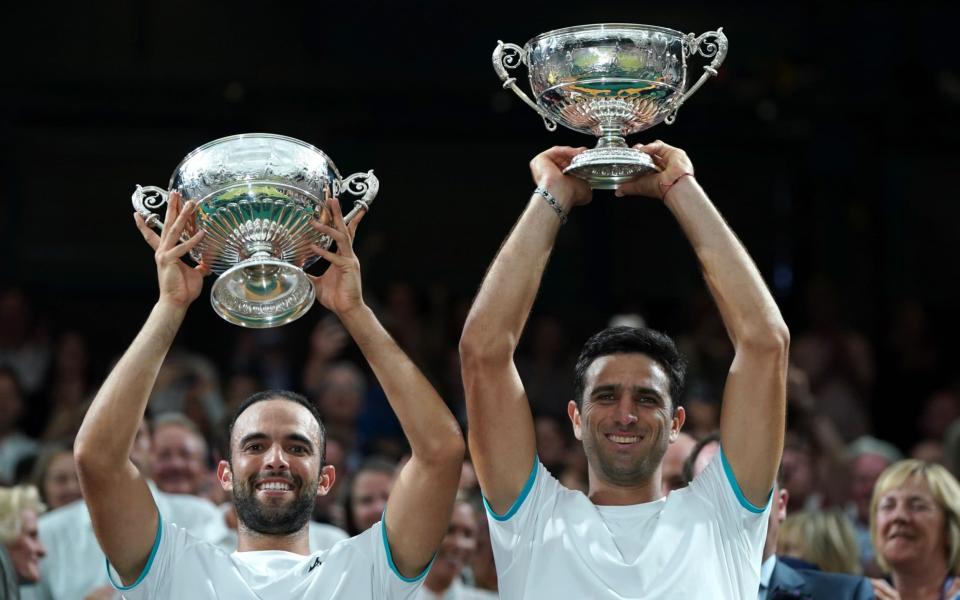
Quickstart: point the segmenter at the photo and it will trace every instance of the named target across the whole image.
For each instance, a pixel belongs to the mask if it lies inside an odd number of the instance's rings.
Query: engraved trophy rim
[[[174,168],[167,187],[173,191],[177,176],[185,165],[198,155],[214,147],[230,142],[245,139],[271,139],[285,141],[317,153],[325,160],[338,179],[342,179],[341,173],[329,155],[315,146],[299,139],[284,135],[261,132],[250,132],[226,136],[207,142],[189,152]],[[305,190],[297,190],[307,192]]]
[[[596,23],[592,24],[571,26],[555,29],[541,33],[528,40],[525,44],[525,48],[529,48],[536,43],[544,39],[555,37],[562,37],[568,35],[590,31],[607,31],[614,32],[618,30],[633,31],[656,31],[676,36],[682,39],[686,35],[678,30],[660,26],[631,23],[618,23]]]

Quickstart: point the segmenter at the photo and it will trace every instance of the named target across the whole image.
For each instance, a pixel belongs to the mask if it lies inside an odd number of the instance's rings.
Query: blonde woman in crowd
[[[823,571],[859,575],[863,573],[858,558],[858,549],[853,528],[848,518],[841,512],[836,510],[818,511],[799,511],[788,516],[780,526],[777,554],[781,556],[794,557],[816,565]]]
[[[960,489],[960,484],[943,466],[912,459],[897,462],[886,469],[878,480],[872,497],[870,530],[879,564],[890,577],[890,581],[872,580],[878,600],[960,600]]]
[[[45,511],[37,489],[33,486],[18,486],[11,488],[0,488],[0,598],[15,600],[20,599],[19,584],[36,582],[40,579],[39,561],[46,553],[43,545],[38,538],[37,517]]]

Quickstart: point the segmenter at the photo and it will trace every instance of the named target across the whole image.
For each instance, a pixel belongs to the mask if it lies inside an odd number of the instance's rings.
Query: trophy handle
[[[669,125],[675,121],[679,109],[685,101],[699,89],[709,77],[716,76],[718,68],[722,63],[726,56],[728,48],[728,39],[723,32],[722,26],[715,31],[705,32],[699,36],[689,33],[684,36],[683,40],[685,56],[690,57],[699,54],[705,58],[713,58],[709,65],[704,66],[704,72],[696,82],[683,95],[676,103],[664,121]]]
[[[144,219],[148,226],[162,231],[163,225],[161,218],[153,211],[158,209],[168,202],[169,192],[162,188],[155,186],[145,186],[137,185],[135,190],[131,197],[132,203],[134,208]]]
[[[361,209],[368,211],[379,190],[379,181],[374,174],[373,170],[363,173],[364,172],[355,173],[342,180],[340,190],[346,192],[356,195],[362,194],[362,197],[354,201],[354,205],[350,212],[344,217],[344,222],[349,224],[352,219],[358,215]]]
[[[516,84],[516,78],[509,75],[507,69],[515,69],[522,63],[526,64],[526,56],[523,49],[516,44],[506,43],[498,40],[498,44],[493,53],[492,58],[494,70],[503,82],[503,89],[510,89],[543,118],[546,129],[551,132],[556,130],[557,124],[546,111],[530,99]]]

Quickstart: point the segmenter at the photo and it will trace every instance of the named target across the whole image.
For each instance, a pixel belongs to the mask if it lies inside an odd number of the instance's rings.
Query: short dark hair
[[[619,326],[605,329],[592,336],[584,345],[577,360],[575,368],[574,399],[579,408],[582,404],[582,397],[584,392],[586,371],[596,359],[606,355],[640,353],[645,354],[662,366],[667,373],[670,383],[670,393],[674,412],[682,403],[682,395],[686,372],[686,362],[677,349],[672,339],[662,333],[651,329]]]
[[[229,461],[232,457],[232,434],[236,422],[240,415],[252,405],[262,401],[271,400],[283,400],[293,402],[306,408],[315,419],[319,427],[320,440],[319,444],[321,467],[326,463],[325,457],[326,447],[326,430],[316,406],[302,394],[286,390],[266,390],[253,394],[241,402],[230,420],[227,431],[227,456]]]

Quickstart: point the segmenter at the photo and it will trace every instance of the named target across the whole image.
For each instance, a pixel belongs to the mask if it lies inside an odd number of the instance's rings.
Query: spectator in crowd
[[[568,449],[570,445],[567,439],[567,425],[554,416],[550,415],[536,415],[534,419],[534,425],[538,457],[550,473],[557,477],[561,476],[566,466]]]
[[[811,564],[826,572],[860,575],[863,571],[859,561],[859,553],[852,525],[848,517],[838,509],[803,511],[789,515],[780,526],[777,554],[782,557],[795,558]]]
[[[882,472],[892,464],[902,459],[902,455],[896,447],[889,443],[870,436],[862,436],[849,445],[847,452],[848,460],[848,491],[847,496],[848,510],[852,518],[859,551],[860,562],[867,574],[875,577],[882,573],[875,562],[874,547],[870,531],[872,515],[871,503],[876,483]]]
[[[153,481],[161,491],[172,494],[190,494],[203,497],[210,479],[207,465],[208,449],[206,441],[194,421],[181,413],[170,412],[161,414],[153,419],[150,452],[150,464]]]
[[[38,490],[33,486],[18,486],[11,488],[0,488],[0,593],[0,598],[15,600],[19,598],[19,585],[25,583],[35,583],[41,578],[38,562],[46,553],[44,545],[38,536],[37,523],[38,516],[44,512],[45,508],[40,499]]]
[[[35,465],[32,479],[34,484],[39,490],[41,499],[50,510],[54,510],[81,499],[81,492],[71,445],[61,442],[56,442],[47,445],[43,448]]]
[[[479,590],[484,590],[494,594],[498,594],[498,582],[496,568],[490,536],[489,526],[486,516],[486,511],[479,487],[474,494],[469,497],[477,517],[476,549],[470,564],[469,573],[471,577],[473,586]]]
[[[47,556],[40,562],[41,582],[28,592],[34,600],[54,600],[84,598],[89,594],[112,594],[113,590],[104,567],[105,557],[95,536],[86,502],[81,500],[48,512],[41,517],[39,523],[39,535],[47,550]],[[153,499],[159,512],[188,531],[198,539],[222,544],[229,534],[221,511],[208,500],[188,494],[170,494],[160,491],[150,479],[149,484]],[[130,453],[130,459],[145,477],[150,477],[151,436],[147,421],[143,420],[137,430]]]
[[[890,577],[889,581],[880,579],[872,580],[878,600],[957,600],[960,596],[960,493],[960,484],[943,466],[907,459],[893,464],[883,471],[875,485],[870,508],[870,528],[879,564]]]
[[[0,483],[5,482],[9,483],[13,482],[17,465],[23,459],[36,454],[39,448],[38,443],[23,433],[19,428],[19,423],[24,407],[24,397],[19,378],[15,371],[9,367],[0,367]]]
[[[302,388],[312,396],[317,396],[320,392],[326,378],[328,369],[342,354],[350,339],[342,324],[332,315],[327,315],[318,322],[312,331],[309,340],[309,351],[304,365],[302,379]]]
[[[542,314],[532,318],[527,332],[527,343],[519,349],[517,356],[517,369],[524,383],[534,414],[553,418],[558,421],[566,420],[566,415],[561,402],[557,402],[556,398],[569,398],[571,394],[569,375],[572,364],[568,351],[564,324],[555,316]],[[544,462],[549,471],[551,464]],[[555,474],[559,473],[551,470]]]
[[[810,378],[810,385],[817,402],[817,411],[831,418],[845,441],[850,441],[869,432],[871,420],[865,406],[872,393],[876,374],[872,345],[864,335],[850,326],[842,317],[842,311],[833,286],[825,280],[818,280],[809,285],[804,295],[809,326],[795,341],[792,347],[792,360]]]
[[[780,526],[787,518],[790,491],[784,486],[782,468],[772,493],[772,506],[768,518],[767,531],[762,556],[759,600],[783,600],[801,598],[832,600],[837,599],[866,600],[872,597],[870,583],[866,579],[838,573],[823,573],[811,569],[817,565],[805,558],[800,562],[792,562],[789,557],[782,561],[776,554],[783,533]],[[698,441],[685,462],[684,472],[691,482],[704,470],[719,451],[719,432],[715,432]],[[851,556],[855,562],[855,553],[851,547]],[[790,540],[783,540],[785,544]]]
[[[690,482],[684,478],[683,469],[684,463],[696,444],[696,440],[690,435],[681,431],[674,442],[668,447],[663,459],[662,466],[661,493],[664,497],[672,491],[685,487]]]
[[[808,509],[813,510],[821,508],[824,503],[824,495],[821,481],[818,456],[817,451],[808,437],[802,433],[795,430],[787,430],[781,468],[783,472],[783,479],[784,487],[791,490],[789,498],[789,510],[793,512]]]
[[[355,473],[349,483],[348,490],[344,500],[346,532],[353,537],[368,529],[380,520],[394,483],[397,469],[397,464],[381,457],[371,457],[365,461]]]
[[[91,398],[91,360],[85,336],[75,330],[66,330],[57,337],[51,367],[45,381],[42,393],[45,398],[44,409],[40,414],[35,414],[29,420],[32,430],[45,440],[71,439],[77,430]]]
[[[776,553],[781,533],[781,525],[787,517],[789,491],[778,481],[773,490],[773,508],[769,515],[768,526],[762,561],[759,600],[783,600],[795,598],[807,598],[819,600],[868,600],[872,598],[871,581],[861,577],[833,572],[826,572],[805,568],[795,568],[779,558]],[[814,559],[819,557],[807,554]]]
[[[473,600],[496,599],[497,595],[465,584],[462,579],[462,571],[469,566],[476,550],[477,542],[476,538],[479,519],[471,503],[459,499],[455,504],[449,527],[419,594],[419,600]]]
[[[683,466],[683,478],[687,485],[693,481],[694,477],[705,469],[720,449],[720,434],[719,430],[714,430],[698,440],[688,454]]]
[[[33,303],[23,290],[15,287],[0,291],[0,367],[8,368],[15,372],[22,396],[30,396],[39,391],[43,383],[43,378],[49,367],[52,352],[47,331],[34,312]]]
[[[367,384],[363,373],[353,362],[341,361],[328,366],[320,383],[316,396],[316,404],[323,419],[329,435],[336,438],[343,444],[345,451],[345,463],[348,469],[356,468],[363,460],[363,441],[358,425],[358,419],[364,407]]]

